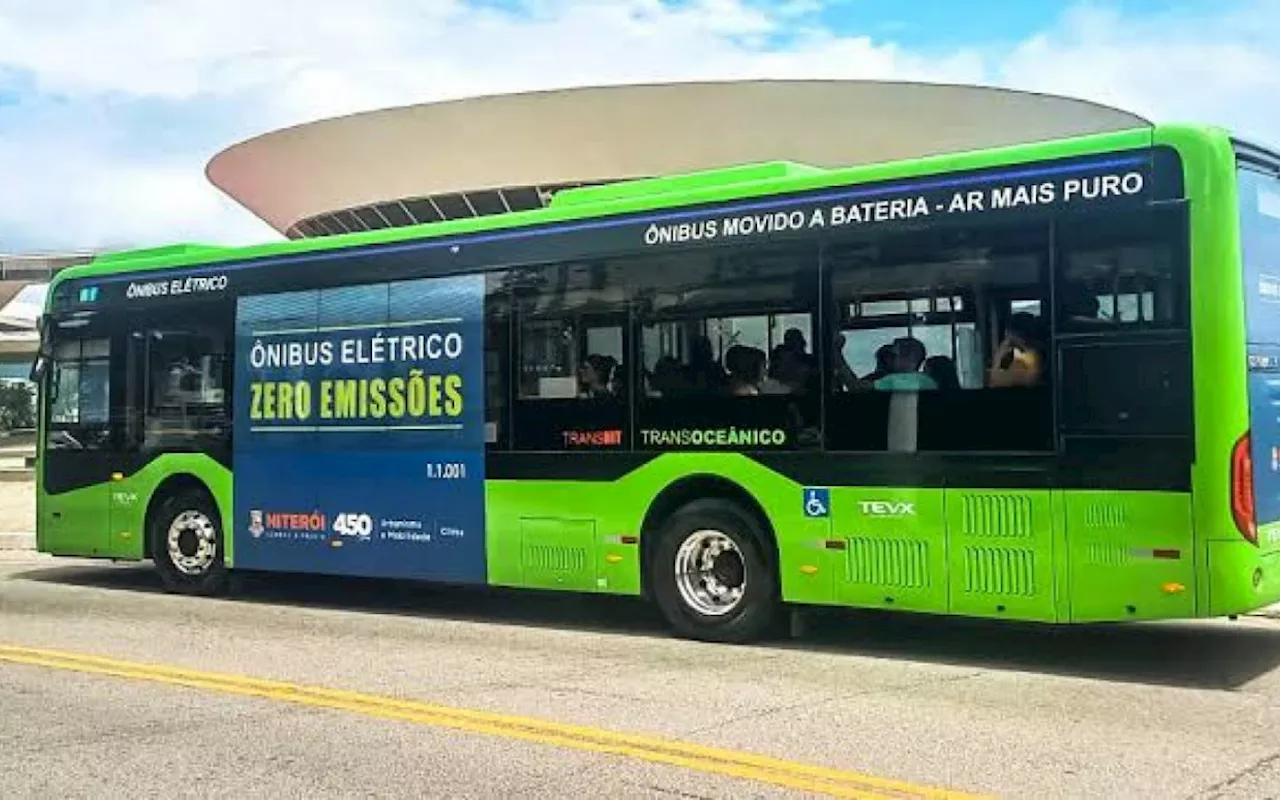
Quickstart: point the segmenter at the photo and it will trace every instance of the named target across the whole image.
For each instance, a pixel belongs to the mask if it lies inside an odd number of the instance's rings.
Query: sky
[[[485,94],[571,86],[678,80],[752,78],[851,78],[973,83],[1063,94],[1115,105],[1159,121],[1213,122],[1280,147],[1280,11],[1276,0],[772,0],[217,0],[0,0],[0,252],[56,251],[147,246],[182,241],[240,244],[280,237],[208,183],[203,168],[215,153],[241,140],[288,125],[369,109]]]

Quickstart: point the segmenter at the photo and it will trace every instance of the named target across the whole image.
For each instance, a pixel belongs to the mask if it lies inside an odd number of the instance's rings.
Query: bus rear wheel
[[[678,509],[664,524],[648,570],[656,601],[669,624],[682,636],[712,642],[743,643],[760,638],[774,627],[780,612],[777,575],[760,524],[736,503],[720,500],[700,500]]]
[[[154,563],[164,586],[170,592],[199,595],[214,595],[226,590],[227,576],[223,556],[223,533],[219,515],[214,501],[205,492],[187,490],[169,496],[159,505],[151,521],[150,538]]]

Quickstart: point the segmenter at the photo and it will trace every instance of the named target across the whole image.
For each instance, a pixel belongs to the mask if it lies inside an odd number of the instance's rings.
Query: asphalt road
[[[618,753],[607,744],[619,731],[767,756],[901,784],[905,796],[933,787],[1005,797],[1280,797],[1280,620],[1257,619],[1081,629],[1056,629],[929,618],[838,613],[816,615],[798,638],[751,647],[714,646],[671,639],[647,607],[627,600],[486,592],[334,579],[251,577],[231,599],[207,600],[164,595],[147,568],[70,562],[0,553],[0,797],[102,796],[312,797],[338,795],[440,797],[775,797],[804,792],[690,759]],[[300,689],[256,690],[241,677],[222,684],[216,675],[245,676],[417,701],[414,713],[379,713],[365,700],[311,703]],[[14,664],[19,647],[212,672],[215,678],[176,679],[156,666],[70,668],[51,656]],[[484,731],[453,722],[449,708],[498,712],[507,728]],[[579,741],[542,736],[541,721],[592,726]]]

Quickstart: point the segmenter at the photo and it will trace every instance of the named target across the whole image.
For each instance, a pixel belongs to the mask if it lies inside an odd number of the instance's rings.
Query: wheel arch
[[[738,505],[758,523],[766,541],[762,543],[775,569],[779,568],[779,556],[776,532],[769,516],[756,498],[739,483],[719,475],[705,473],[685,476],[663,487],[650,503],[643,519],[640,532],[641,558],[641,594],[649,598],[651,591],[649,573],[649,566],[658,543],[658,535],[666,521],[682,507],[699,500],[724,500]]]
[[[212,501],[212,505],[219,517],[217,521],[225,532],[224,512],[214,492],[207,483],[189,472],[179,472],[167,477],[157,485],[151,494],[146,511],[144,522],[146,534],[143,536],[144,546],[143,558],[153,558],[153,551],[151,531],[155,515],[165,501],[171,497],[187,492],[199,492],[204,494]]]

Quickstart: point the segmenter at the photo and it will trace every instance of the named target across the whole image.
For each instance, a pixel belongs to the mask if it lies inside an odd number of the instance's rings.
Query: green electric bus
[[[230,570],[327,574],[651,597],[680,636],[737,643],[765,635],[787,606],[844,606],[1062,623],[1234,616],[1280,600],[1280,155],[1205,126],[1159,126],[839,170],[776,162],[565,190],[541,210],[241,248],[184,245],[106,255],[56,275],[41,324],[38,549],[57,555],[152,561],[169,590],[203,595],[223,590]]]

